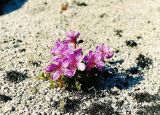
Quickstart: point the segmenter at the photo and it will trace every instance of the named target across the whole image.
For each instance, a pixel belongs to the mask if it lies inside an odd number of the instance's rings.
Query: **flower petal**
[[[108,59],[112,58],[114,54],[113,52],[108,52],[108,55],[105,57]]]
[[[65,75],[71,78],[72,77],[75,75],[76,71],[76,69],[66,69],[64,73],[64,75]]]
[[[88,62],[86,66],[86,69],[89,70],[93,69],[95,67],[95,63],[93,62]]]
[[[53,81],[54,80],[58,80],[61,75],[61,72],[59,71],[57,71],[53,73],[52,76]]]
[[[81,33],[73,31],[71,32],[67,32],[66,35],[67,37],[72,38],[77,38],[81,35],[79,34]]]
[[[77,32],[76,34],[76,38],[78,38],[80,36],[80,32]]]
[[[88,56],[87,55],[82,59],[86,62],[88,61]]]
[[[73,31],[71,32],[67,32],[66,34],[67,38],[70,43],[75,43],[73,44],[77,43],[77,39],[80,35],[80,33],[78,32]]]
[[[102,45],[98,45],[96,48],[96,52],[100,54],[103,61],[105,58],[110,59],[112,56],[113,58],[113,53],[110,48],[109,46],[105,46],[103,43]]]
[[[74,54],[78,56],[82,54],[82,49],[80,48],[76,50],[75,49]]]
[[[85,64],[83,63],[78,63],[78,69],[82,71],[86,70],[85,69]]]
[[[66,58],[62,60],[62,64],[63,68],[67,68],[69,64],[69,60],[70,59]]]
[[[49,64],[45,70],[48,72],[51,72],[55,70],[57,66],[54,64],[50,64],[50,66]]]
[[[98,63],[97,61],[96,67],[97,65],[97,70],[98,68],[101,72],[102,70],[105,66],[105,63],[103,61],[99,61]]]

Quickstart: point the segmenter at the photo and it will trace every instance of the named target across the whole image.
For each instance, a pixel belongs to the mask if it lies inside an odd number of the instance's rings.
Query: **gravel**
[[[160,25],[159,21],[160,1],[158,0],[134,0],[102,0],[98,2],[95,0],[68,0],[69,5],[66,11],[61,12],[61,4],[67,2],[67,0],[58,1],[60,0],[30,0],[26,1],[12,0],[12,2],[0,8],[0,59],[0,114],[9,115],[28,115],[73,114],[77,115],[84,114],[133,114],[140,114],[145,115],[150,114],[159,115],[160,95],[160,48],[159,29]],[[80,43],[79,46],[85,49],[84,54],[91,50],[95,49],[95,46],[101,43],[109,44],[115,53],[113,59],[109,60],[107,65],[109,78],[102,79],[96,84],[99,84],[99,90],[92,88],[87,91],[70,91],[58,88],[50,89],[50,83],[47,81],[36,80],[35,77],[49,63],[50,56],[50,50],[54,41],[58,38],[64,38],[65,32],[70,30],[81,31]]]

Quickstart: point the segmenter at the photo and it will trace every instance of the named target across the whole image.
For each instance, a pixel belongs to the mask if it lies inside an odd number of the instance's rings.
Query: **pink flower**
[[[46,72],[48,72],[52,74],[52,79],[54,80],[58,80],[61,75],[64,75],[69,77],[73,77],[75,74],[77,69],[81,70],[82,72],[85,68],[85,64],[83,62],[82,64],[83,57],[82,53],[82,49],[78,49],[74,51],[72,51],[66,55],[62,56],[64,57],[56,56],[56,55],[52,58],[52,62],[54,62],[54,64],[50,64],[46,69]]]
[[[69,54],[74,52],[74,48],[71,46],[69,46],[67,42],[63,41],[57,40],[54,47],[51,49],[51,54],[54,55],[53,60],[57,59],[58,58],[62,58]]]
[[[102,60],[109,59],[112,57],[113,57],[113,53],[110,48],[109,46],[106,46],[103,44],[96,47],[96,52],[100,54],[102,58]]]
[[[51,73],[52,77],[53,80],[57,80],[61,77],[59,76],[66,75],[66,71],[69,64],[69,61],[66,59],[62,60],[56,60],[58,61],[54,64],[50,64],[46,69],[46,73],[47,72]]]
[[[101,71],[104,68],[105,64],[105,59],[108,59],[112,57],[113,56],[113,52],[111,50],[107,45],[107,47],[103,44],[96,47],[96,51],[95,52],[91,51],[89,51],[88,55],[87,55],[84,57],[83,58],[82,49],[76,49],[77,39],[80,35],[80,33],[78,32],[73,31],[71,32],[66,32],[67,40],[62,41],[58,40],[56,42],[51,50],[51,54],[53,55],[51,64],[47,66],[46,71],[46,72],[50,73],[51,76],[53,80],[58,80],[61,76],[65,75],[67,77],[72,78],[76,73],[77,69],[83,71],[86,69],[86,70],[90,70],[94,68],[96,68]]]
[[[67,32],[66,35],[68,39],[69,42],[72,43],[76,44],[77,43],[77,39],[80,35],[80,33],[78,32],[73,31],[71,32]]]
[[[75,50],[74,53],[75,54],[71,54],[68,56],[69,62],[69,66],[68,67],[67,74],[69,77],[73,77],[75,74],[77,69],[82,70],[80,71],[84,71],[85,67],[85,65],[86,64],[82,63],[83,57],[82,53],[82,49],[77,49],[79,50]]]
[[[100,70],[102,70],[105,65],[103,61],[101,59],[101,55],[98,53],[91,51],[89,51],[89,54],[84,57],[84,62],[85,60],[87,70],[90,70],[95,67]]]

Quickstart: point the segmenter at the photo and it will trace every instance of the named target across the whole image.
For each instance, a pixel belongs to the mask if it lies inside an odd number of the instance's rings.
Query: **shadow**
[[[90,107],[85,110],[85,114],[92,115],[114,115],[112,114],[117,115],[115,111],[114,110],[114,109],[111,104],[112,104],[112,102],[104,103],[100,102],[102,103],[92,103]]]
[[[116,87],[121,90],[126,89],[130,89],[138,84],[140,84],[141,81],[144,80],[143,73],[142,69],[139,66],[131,67],[125,70],[121,70],[117,67],[113,67],[117,64],[122,63],[123,63],[123,60],[118,60],[120,61],[116,61],[109,64],[111,65],[105,67],[103,71],[100,71],[96,69],[94,69],[91,71],[87,71],[83,73],[79,73],[78,72],[79,76],[84,76],[79,79],[79,82],[83,85],[81,86],[82,90],[89,92],[87,91],[91,90],[106,90],[110,91],[112,89],[110,88]],[[112,66],[113,64],[114,66]]]
[[[152,106],[146,105],[145,106],[140,108],[137,112],[137,114],[142,115],[160,115],[160,111],[159,107],[160,109],[160,104],[158,103],[154,104],[150,105]]]
[[[127,73],[123,72],[121,73],[117,73],[115,76],[107,78],[108,79],[102,79],[98,82],[101,84],[103,84],[97,88],[99,89],[103,89],[107,90],[105,89],[109,90],[114,87],[118,87],[117,88],[122,90],[125,89],[129,89],[133,87],[138,84],[140,84],[140,81],[144,80],[143,76],[139,76],[141,75],[137,76],[133,77],[134,76],[129,76]]]
[[[6,80],[12,83],[18,83],[28,78],[27,73],[27,71],[22,72],[24,73],[12,70],[11,71],[8,71],[7,70],[6,75],[4,79],[5,80]]]
[[[124,59],[120,59],[122,60],[112,61],[111,61],[108,63],[114,65],[118,64],[122,64],[124,61]]]
[[[0,102],[6,102],[12,100],[12,98],[8,96],[2,94],[2,96],[0,93]]]
[[[77,112],[80,108],[79,105],[81,102],[81,100],[79,99],[72,99],[66,98],[65,100],[64,111],[63,109],[64,113],[75,113],[76,110]]]
[[[3,15],[10,13],[16,10],[17,10],[22,7],[27,0],[0,0],[0,16]]]
[[[143,69],[145,68],[150,69],[150,67],[153,63],[153,60],[151,58],[144,56],[146,55],[140,54],[139,55],[136,59],[137,63],[137,66]]]
[[[136,93],[133,95],[135,99],[136,99],[138,103],[149,102],[147,103],[152,102],[156,103],[156,101],[160,100],[160,95],[158,93],[153,95],[152,95],[147,92],[142,92],[144,93]]]

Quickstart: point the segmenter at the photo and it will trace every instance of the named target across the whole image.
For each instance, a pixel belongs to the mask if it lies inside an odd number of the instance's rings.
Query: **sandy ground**
[[[137,65],[137,57],[141,54],[151,59],[153,63],[151,64],[149,69],[145,68],[144,67],[142,79],[131,87],[126,89],[118,89],[114,86],[111,90],[118,92],[118,95],[106,93],[104,97],[100,97],[94,102],[98,103],[100,101],[111,106],[107,108],[101,105],[92,105],[94,99],[80,99],[83,103],[87,103],[85,108],[83,110],[83,104],[79,102],[80,109],[71,112],[75,114],[85,113],[92,114],[94,109],[98,114],[146,114],[153,114],[157,115],[160,114],[160,95],[160,27],[160,0],[84,0],[80,0],[75,3],[70,2],[67,10],[60,13],[61,5],[67,1],[53,0],[28,0],[20,8],[9,13],[8,6],[17,4],[12,4],[6,5],[3,9],[4,15],[0,15],[0,95],[9,96],[11,99],[4,102],[0,103],[0,113],[3,114],[15,115],[24,114],[22,115],[35,114],[39,115],[52,114],[69,113],[68,111],[64,112],[59,109],[55,108],[53,102],[55,101],[59,101],[64,98],[70,98],[69,103],[73,97],[69,92],[57,89],[51,90],[48,88],[49,84],[48,82],[38,81],[34,80],[34,76],[47,65],[51,56],[49,53],[54,41],[58,38],[65,38],[65,31],[75,30],[81,33],[80,39],[84,39],[84,43],[80,45],[85,49],[85,53],[92,49],[94,49],[97,44],[104,43],[110,45],[116,53],[111,61],[123,60],[123,63],[114,65],[120,70],[126,70]],[[23,73],[26,71],[28,78],[16,84],[8,81],[4,79],[11,70],[17,71]],[[126,40],[133,40],[138,44],[134,48],[126,45]],[[136,94],[140,96],[140,103],[136,97]],[[36,87],[39,93],[34,93]],[[122,102],[120,106],[117,105],[118,102]],[[149,98],[151,100],[144,100]],[[32,88],[34,91],[30,91]],[[102,111],[99,113],[96,111]]]

